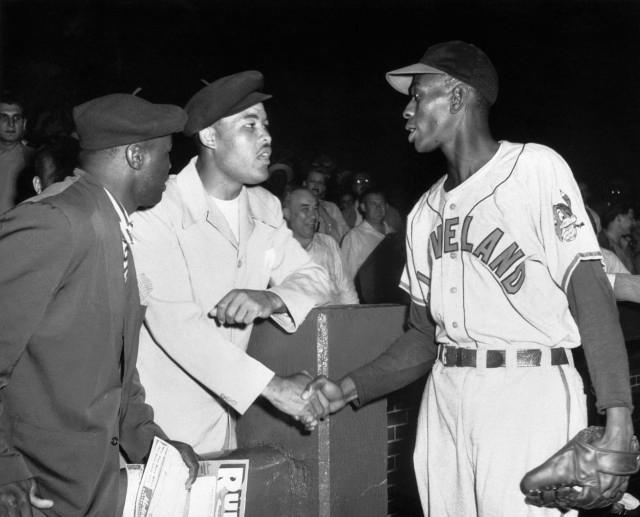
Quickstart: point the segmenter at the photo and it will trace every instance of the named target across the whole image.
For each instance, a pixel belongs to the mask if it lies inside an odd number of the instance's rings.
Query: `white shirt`
[[[335,239],[338,244],[342,241],[342,239],[349,229],[349,227],[344,219],[341,211],[335,203],[325,200],[319,200],[318,213],[319,217],[318,232],[330,235]]]
[[[310,255],[314,262],[324,267],[328,272],[330,281],[331,297],[328,304],[358,304],[359,302],[353,281],[347,277],[345,273],[339,248],[335,241],[331,236],[319,233],[315,233],[312,240],[306,249]]]
[[[119,219],[120,227],[121,232],[123,240],[130,246],[132,246],[132,223],[126,211],[122,205],[117,201],[107,188],[103,187],[117,214]]]
[[[353,281],[360,267],[375,248],[384,238],[386,234],[392,233],[394,231],[384,222],[385,233],[381,233],[372,226],[364,219],[362,223],[350,230],[345,236],[341,245],[343,264],[348,278]]]
[[[617,256],[616,254],[609,250],[605,248],[600,248],[603,256],[603,262],[608,279],[613,289],[615,282],[615,274],[631,274],[630,272],[621,260]]]
[[[225,218],[237,241],[239,237],[239,196],[237,196],[233,199],[229,200],[224,200],[209,196],[209,197],[215,204]]]

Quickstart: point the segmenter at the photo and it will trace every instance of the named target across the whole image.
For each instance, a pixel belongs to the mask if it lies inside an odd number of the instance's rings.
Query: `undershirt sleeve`
[[[606,409],[612,407],[625,407],[632,409],[628,358],[613,292],[599,260],[582,260],[574,269],[568,286],[567,293],[570,310],[578,326],[590,377],[596,393],[596,408],[601,414]]]
[[[437,352],[437,346],[435,342],[435,327],[425,307],[411,302],[408,326],[408,330],[390,345],[388,349],[371,362],[348,374],[354,382],[359,397],[354,401],[355,406],[360,406],[405,386],[418,379],[429,372],[436,358]]]

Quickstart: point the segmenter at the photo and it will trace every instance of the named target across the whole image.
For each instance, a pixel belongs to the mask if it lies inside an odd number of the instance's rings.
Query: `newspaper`
[[[133,517],[135,514],[135,508],[137,491],[143,478],[144,465],[138,464],[129,464],[125,466],[127,479],[127,488],[125,502],[123,512],[123,516],[128,516]]]
[[[146,466],[138,465],[127,465],[127,489],[123,517],[244,517],[249,463],[248,459],[227,459],[200,461],[198,476],[190,490],[185,489],[185,483],[188,477],[188,469],[177,450],[166,442],[156,437]]]

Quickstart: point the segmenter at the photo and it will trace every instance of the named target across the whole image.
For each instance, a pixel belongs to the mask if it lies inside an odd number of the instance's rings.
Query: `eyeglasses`
[[[371,181],[367,178],[357,178],[355,181],[355,183],[359,184],[368,183]]]

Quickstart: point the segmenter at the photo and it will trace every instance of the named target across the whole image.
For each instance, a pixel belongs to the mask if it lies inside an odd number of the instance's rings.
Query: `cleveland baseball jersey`
[[[579,329],[569,311],[566,290],[572,272],[580,260],[602,259],[601,252],[584,207],[578,187],[566,162],[550,148],[537,144],[520,144],[501,141],[498,151],[484,166],[464,182],[449,191],[444,190],[445,176],[435,183],[422,197],[409,215],[407,229],[407,263],[399,284],[418,305],[428,305],[436,325],[436,342],[472,348],[529,348],[537,346],[574,348],[580,345]]]

